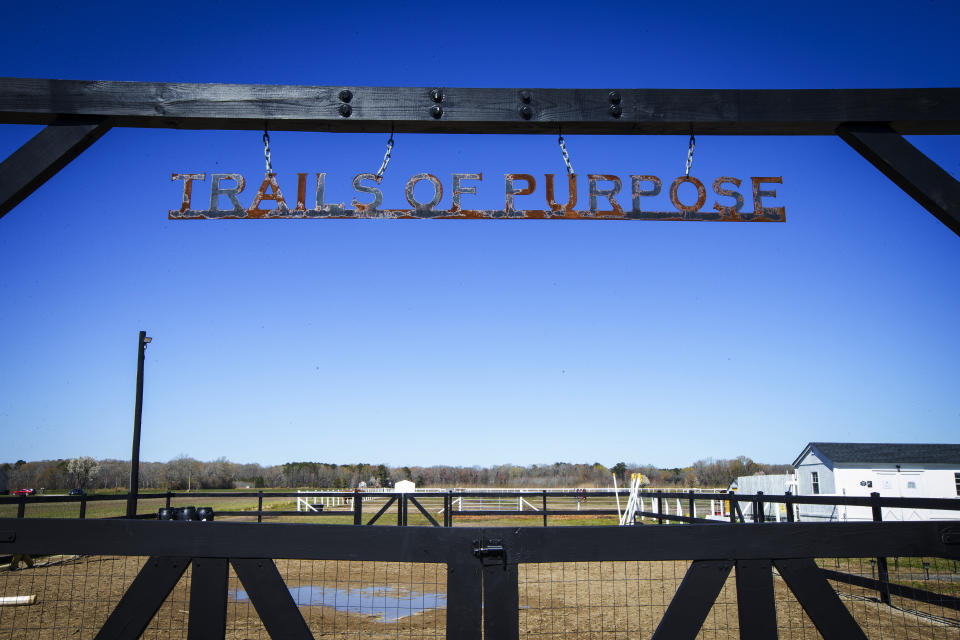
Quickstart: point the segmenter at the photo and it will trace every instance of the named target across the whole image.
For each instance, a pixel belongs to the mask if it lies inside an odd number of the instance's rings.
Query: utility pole
[[[128,495],[126,514],[126,518],[135,518],[137,513],[137,506],[139,479],[139,459],[143,390],[144,361],[146,345],[152,341],[152,337],[147,337],[145,331],[140,331],[138,339],[138,358],[134,423],[130,477],[130,487]]]

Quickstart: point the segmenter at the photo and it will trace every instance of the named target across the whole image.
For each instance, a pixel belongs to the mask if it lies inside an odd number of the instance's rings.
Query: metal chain
[[[686,161],[685,176],[689,178],[689,173],[693,163],[693,157],[695,146],[695,136],[691,133],[689,140],[688,152]]]
[[[558,138],[558,143],[560,147],[563,160],[566,166],[567,171],[569,176],[570,175],[574,174],[574,170],[572,166],[568,152],[565,146],[565,141],[561,133]]]
[[[391,127],[391,135],[387,142],[387,148],[383,158],[382,163],[376,174],[376,178],[378,182],[381,180],[388,165],[391,159],[392,149],[394,145],[393,132]]]
[[[270,141],[269,134],[265,126],[264,132],[262,138],[264,145],[264,150],[266,173],[273,173],[270,146]]]

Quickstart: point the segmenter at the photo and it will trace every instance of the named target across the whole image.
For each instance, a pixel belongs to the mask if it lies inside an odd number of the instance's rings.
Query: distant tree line
[[[292,488],[300,487],[354,489],[362,482],[369,487],[388,487],[400,480],[411,480],[421,487],[449,488],[492,487],[610,487],[614,473],[620,486],[628,484],[632,473],[642,473],[644,484],[651,486],[702,487],[727,487],[737,476],[788,473],[793,470],[789,465],[757,463],[745,456],[725,460],[703,459],[683,468],[665,468],[621,462],[612,465],[559,462],[523,466],[507,464],[485,467],[475,466],[467,467],[446,465],[393,467],[382,464],[339,464],[307,461],[265,466],[256,463],[238,464],[223,458],[205,462],[183,455],[166,462],[141,462],[139,480],[140,488],[177,490],[198,489],[228,489],[238,486]],[[0,471],[6,472],[10,489],[29,487],[48,490],[64,490],[75,488],[94,490],[125,488],[129,480],[129,460],[80,458],[8,463],[0,464]]]

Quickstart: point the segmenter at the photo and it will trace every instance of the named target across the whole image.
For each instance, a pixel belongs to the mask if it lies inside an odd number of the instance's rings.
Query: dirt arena
[[[446,571],[444,565],[368,562],[277,560],[277,565],[315,638],[445,638]],[[633,639],[650,638],[688,567],[688,562],[607,562],[520,565],[520,637],[535,638]],[[34,567],[11,571],[0,565],[0,596],[37,595],[37,603],[27,606],[0,606],[0,639],[46,639],[57,640],[93,638],[146,559],[141,557],[54,557],[38,558]],[[875,592],[834,582],[841,598],[871,638],[960,638],[960,612],[894,597],[893,606],[878,604]],[[190,572],[189,568],[143,635],[146,639],[186,638]],[[230,573],[226,637],[235,640],[269,637],[231,568]],[[735,581],[732,573],[701,630],[701,638],[738,638],[739,634]],[[780,638],[820,638],[782,580],[774,575]],[[868,560],[828,561],[822,563],[828,568],[870,574]],[[946,577],[926,583],[929,590],[950,593],[960,584]],[[915,568],[907,561],[903,574],[915,578]]]

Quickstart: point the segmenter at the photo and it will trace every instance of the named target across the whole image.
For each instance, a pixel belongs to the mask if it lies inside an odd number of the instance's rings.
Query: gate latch
[[[482,539],[473,541],[474,545],[473,554],[479,559],[498,557],[502,558],[504,565],[506,565],[506,553],[501,540],[497,539],[492,539],[484,542]]]

